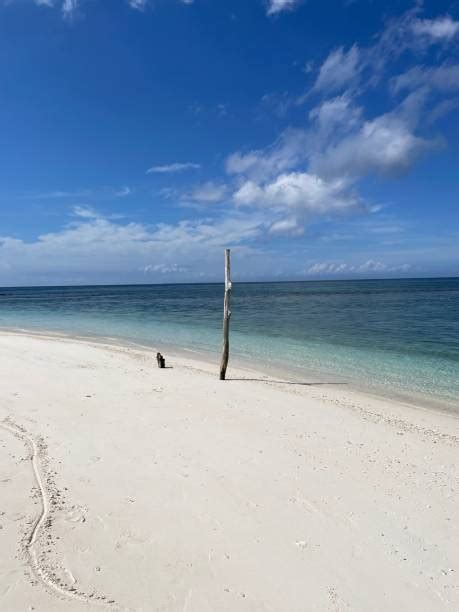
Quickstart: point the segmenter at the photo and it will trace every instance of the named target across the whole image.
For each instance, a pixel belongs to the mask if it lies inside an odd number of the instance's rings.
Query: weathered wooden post
[[[229,330],[231,313],[230,304],[232,285],[231,278],[230,255],[230,249],[225,249],[225,284],[224,307],[223,336],[223,351],[220,369],[220,380],[225,380],[229,357]]]

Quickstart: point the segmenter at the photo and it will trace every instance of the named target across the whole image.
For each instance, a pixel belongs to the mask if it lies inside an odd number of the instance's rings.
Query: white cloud
[[[421,87],[425,87],[447,93],[459,89],[459,64],[444,64],[437,67],[416,66],[402,74],[395,77],[391,80],[392,90],[397,93],[404,90],[413,90]]]
[[[185,201],[191,201],[205,204],[209,204],[221,202],[228,195],[228,185],[221,183],[216,183],[212,181],[209,181],[195,187],[189,192],[182,195],[181,199]]]
[[[80,217],[86,219],[95,219],[99,218],[99,216],[94,210],[89,207],[85,206],[75,206],[73,209],[73,214],[78,217]]]
[[[417,5],[400,16],[389,20],[374,46],[367,49],[368,64],[374,67],[381,66],[388,63],[391,59],[400,57],[407,49],[421,54],[434,45],[441,46],[450,41],[458,32],[459,23],[452,20],[449,16],[432,19],[420,19],[419,16],[422,11],[422,4],[417,2]]]
[[[272,112],[279,118],[285,118],[287,114],[297,103],[297,99],[291,95],[287,90],[283,92],[275,92],[264,94],[261,99],[262,106]]]
[[[60,9],[64,19],[68,20],[72,20],[75,16],[81,4],[80,0],[30,0],[38,6],[44,6],[52,8],[55,7]],[[126,2],[129,7],[136,11],[143,12],[150,3],[150,0],[119,0],[125,2]],[[185,5],[190,5],[194,4],[194,0],[175,0],[179,3]],[[14,2],[12,0],[5,0],[4,5]]]
[[[343,214],[362,207],[358,198],[350,192],[348,183],[342,179],[335,179],[327,182],[317,175],[296,172],[278,176],[274,181],[261,185],[249,180],[242,185],[234,195],[234,200],[238,206],[254,206],[271,211],[275,218],[270,227],[271,233],[301,233],[304,227],[305,221],[313,217],[331,214]]]
[[[323,276],[353,274],[357,274],[367,275],[373,273],[377,274],[388,273],[400,273],[407,272],[411,269],[411,265],[405,264],[390,265],[370,259],[361,264],[350,264],[342,262],[318,262],[312,265],[306,270],[306,274],[312,276]]]
[[[427,118],[428,123],[432,124],[441,119],[450,113],[459,108],[459,98],[456,97],[451,99],[443,100],[434,106],[430,112]]]
[[[313,212],[321,213],[328,212],[332,209],[338,209],[347,208],[349,204],[346,198],[339,197],[348,186],[341,180],[335,180],[328,183],[316,175],[297,173],[283,174],[277,177],[274,181],[263,186],[258,185],[252,181],[248,181],[241,186],[234,196],[236,202],[240,205],[256,205],[278,208],[289,208],[294,209],[301,208]]]
[[[432,104],[432,90],[442,93],[455,90],[459,81],[459,68],[451,64],[434,67],[416,67],[392,81],[392,91],[408,90],[408,96],[392,110],[369,118],[365,117],[365,109],[355,101],[367,89],[381,84],[386,65],[408,50],[421,54],[430,46],[453,36],[456,27],[450,19],[422,21],[418,18],[422,8],[418,6],[398,17],[388,21],[383,31],[368,48],[355,44],[348,49],[340,47],[330,53],[320,68],[312,91],[297,101],[310,101],[312,92],[326,96],[308,112],[308,123],[302,128],[287,128],[271,146],[246,152],[237,151],[227,158],[226,169],[235,184],[233,198],[234,204],[263,211],[266,223],[271,232],[300,233],[313,218],[365,210],[370,213],[379,211],[378,203],[365,203],[357,192],[358,182],[372,174],[388,177],[399,176],[409,171],[422,155],[437,148],[442,143],[441,139],[424,136],[423,129],[436,118],[457,106],[457,100]],[[266,96],[262,101],[279,107],[283,117],[292,106],[292,96],[286,93]],[[430,28],[433,33],[426,39],[425,31]]]
[[[122,187],[119,190],[115,191],[115,196],[118,197],[125,197],[132,194],[132,190],[130,187],[126,186]]]
[[[310,159],[320,152],[324,151],[330,143],[342,138],[347,133],[358,130],[363,124],[363,109],[354,105],[351,97],[346,94],[338,97],[326,100],[315,107],[309,113],[309,125],[302,128],[287,128],[276,141],[264,149],[252,150],[247,153],[237,152],[230,155],[226,162],[226,169],[229,174],[238,177],[247,177],[256,182],[265,182],[282,174],[293,170],[304,169]]]
[[[342,133],[351,131],[360,125],[362,120],[363,109],[355,105],[350,95],[346,94],[341,96],[325,100],[315,107],[309,113],[309,120],[316,122],[318,130],[315,136],[316,145],[325,138],[336,137],[337,132]]]
[[[307,273],[311,275],[320,274],[324,274],[339,273],[347,271],[348,265],[341,263],[320,262],[322,263],[316,263],[308,268]]]
[[[360,51],[357,45],[353,45],[347,52],[341,47],[331,52],[320,68],[318,76],[314,85],[314,90],[322,92],[333,93],[350,87],[355,85],[358,79],[362,67],[361,62]]]
[[[425,36],[437,41],[441,40],[448,41],[455,37],[459,32],[459,21],[455,21],[448,15],[440,17],[433,19],[417,19],[412,22],[412,31],[418,36]]]
[[[175,274],[179,273],[183,273],[187,271],[187,268],[174,263],[171,264],[149,264],[143,267],[142,271],[146,273],[154,273],[158,272],[163,275]]]
[[[220,220],[210,219],[185,220],[175,224],[161,224],[151,227],[138,223],[125,223],[104,218],[95,211],[85,207],[75,207],[73,211],[76,218],[71,224],[58,231],[42,235],[29,242],[8,236],[0,237],[0,261],[4,264],[0,279],[4,284],[45,283],[74,282],[79,279],[100,281],[114,279],[118,281],[142,280],[141,274],[148,272],[152,280],[165,278],[169,274],[175,280],[198,280],[202,273],[208,277],[218,271],[220,278],[222,252],[225,247],[233,247],[236,258],[253,251],[246,245],[262,234],[262,223],[258,217],[251,215],[231,214]]]
[[[94,199],[108,199],[125,197],[132,194],[133,192],[132,188],[128,186],[117,187],[113,186],[99,186],[101,187],[86,188],[72,191],[58,190],[40,193],[28,194],[22,197],[30,199],[42,200],[65,199],[83,199],[87,198]]]
[[[312,168],[321,175],[330,176],[348,176],[358,178],[372,172],[384,175],[398,175],[406,172],[423,153],[437,144],[415,135],[403,117],[390,113],[381,116],[371,121],[366,121],[358,131],[346,136],[336,144],[332,144],[323,152],[316,155],[312,161]]]
[[[247,175],[252,178],[266,180],[267,177],[274,176],[280,173],[295,167],[304,160],[307,148],[307,132],[302,129],[286,129],[277,141],[265,149],[261,150],[254,150],[245,154],[237,152],[229,156],[226,162],[226,169],[229,174],[238,175]]]
[[[29,197],[36,199],[49,199],[72,198],[80,198],[87,197],[92,195],[92,190],[84,189],[85,190],[68,191],[58,190],[47,192],[35,194]]]
[[[356,191],[358,181],[371,174],[386,176],[398,176],[408,171],[423,153],[438,146],[439,140],[428,140],[417,133],[426,104],[426,92],[422,89],[412,93],[391,112],[366,120],[363,108],[355,104],[354,98],[349,91],[337,97],[326,99],[309,111],[309,125],[303,129],[288,129],[269,147],[244,153],[238,152],[229,156],[226,163],[227,172],[237,178],[233,199],[237,206],[247,206],[263,210],[270,232],[300,234],[314,218],[361,211],[374,212],[378,210],[377,203],[365,204]]]
[[[148,0],[128,0],[128,3],[130,7],[136,10],[140,10],[141,11],[145,9],[148,2]]]
[[[443,45],[449,42],[459,34],[459,21],[455,21],[449,16],[440,17],[435,19],[422,19],[418,17],[422,9],[419,4],[398,17],[388,20],[385,27],[372,46],[364,47],[359,47],[355,44],[346,50],[342,47],[333,50],[327,57],[321,66],[312,91],[317,93],[328,94],[348,90],[354,90],[363,84],[374,85],[380,82],[387,66],[391,61],[397,59],[407,50],[420,54],[424,53],[433,45]],[[303,96],[300,100],[306,100],[308,96]]]
[[[236,153],[228,157],[226,171],[237,178],[233,198],[235,205],[262,209],[271,232],[300,234],[314,218],[366,211],[375,212],[380,209],[374,204],[365,204],[356,191],[357,181],[370,174],[396,176],[408,171],[420,156],[439,143],[422,138],[415,131],[425,103],[425,97],[416,92],[409,96],[393,112],[365,121],[363,108],[356,106],[349,94],[325,100],[309,112],[309,127],[305,129],[286,130],[275,143],[263,150],[255,150],[246,154]]]
[[[300,4],[301,0],[269,0],[267,8],[267,14],[272,15],[277,14],[283,11],[289,11],[294,9]]]
[[[147,170],[147,174],[157,173],[160,174],[176,173],[185,171],[190,170],[196,170],[201,168],[200,164],[189,162],[183,163],[173,163],[165,165],[159,165],[151,167]]]
[[[63,0],[62,7],[62,13],[64,18],[69,19],[73,18],[78,8],[79,4],[79,0]]]

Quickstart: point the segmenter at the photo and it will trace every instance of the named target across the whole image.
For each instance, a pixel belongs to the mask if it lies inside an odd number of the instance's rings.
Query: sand
[[[459,420],[456,414],[424,409],[351,391],[344,385],[285,384],[247,370],[230,369],[227,383],[217,380],[217,367],[181,356],[165,355],[171,368],[159,371],[153,351],[72,339],[2,332],[0,336],[0,608],[1,612],[107,610],[214,612],[219,611],[438,611],[459,609],[459,550],[457,465],[459,441]]]

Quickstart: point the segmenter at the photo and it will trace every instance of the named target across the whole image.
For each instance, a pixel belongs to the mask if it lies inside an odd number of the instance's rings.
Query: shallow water
[[[306,377],[312,373],[325,379],[352,382],[363,388],[373,387],[391,394],[417,394],[457,404],[459,396],[459,279],[443,279],[352,281],[284,283],[234,284],[231,329],[232,355],[273,366],[291,367]],[[127,339],[157,346],[163,343],[206,352],[220,351],[223,286],[214,284],[197,285],[168,285],[34,288],[0,288],[0,327],[35,329]]]

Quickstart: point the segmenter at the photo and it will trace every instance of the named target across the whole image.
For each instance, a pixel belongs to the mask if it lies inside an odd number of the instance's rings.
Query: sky
[[[82,284],[212,282],[223,279],[223,248],[232,248],[233,278],[242,281],[459,276],[459,0],[16,0],[0,0],[0,286]]]

